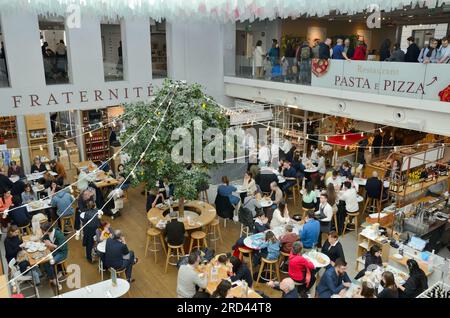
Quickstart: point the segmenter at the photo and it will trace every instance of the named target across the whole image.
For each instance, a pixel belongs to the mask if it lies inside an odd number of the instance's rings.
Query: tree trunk
[[[179,200],[178,209],[180,217],[184,217],[184,205],[185,201],[184,197],[180,197]]]

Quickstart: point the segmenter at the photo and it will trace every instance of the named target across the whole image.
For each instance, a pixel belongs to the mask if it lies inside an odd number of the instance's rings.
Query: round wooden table
[[[186,201],[184,205],[185,217],[183,221],[186,231],[190,231],[194,230],[199,229],[210,224],[216,217],[217,213],[215,207],[205,202],[201,201]],[[160,220],[169,221],[169,206],[165,205],[160,208],[156,207],[149,210],[147,214],[148,219],[155,228]],[[194,218],[192,218],[191,223],[188,222],[187,215],[196,214]],[[178,208],[178,204],[174,203],[171,207],[175,210],[179,209]]]

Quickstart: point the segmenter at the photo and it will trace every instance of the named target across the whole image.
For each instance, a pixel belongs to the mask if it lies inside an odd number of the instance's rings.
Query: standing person
[[[342,54],[345,60],[349,61],[353,58],[354,52],[354,48],[352,43],[350,39],[348,38],[347,37],[344,41],[344,50]]]
[[[87,225],[83,228],[83,246],[85,246],[86,256],[87,260],[91,263],[93,262],[92,257],[92,252],[94,245],[94,237],[96,234],[97,229],[101,226],[100,220],[97,216],[98,211],[96,208],[95,201],[91,200],[87,203],[88,210],[84,212],[84,215],[81,219],[83,225]]]
[[[331,38],[327,38],[325,41],[320,43],[319,46],[319,59],[330,59],[330,50],[332,42],[332,40]]]
[[[259,164],[261,167],[266,166],[270,163],[270,151],[269,147],[264,143],[266,142],[261,142],[259,146],[258,156],[259,162]]]
[[[436,59],[438,52],[437,43],[438,43],[436,39],[432,38],[431,38],[428,46],[422,49],[418,58],[418,62],[426,64],[431,63],[436,63],[437,61],[437,57]]]
[[[271,47],[268,52],[267,55],[272,66],[272,67],[278,65],[279,65],[279,58],[280,54],[278,42],[276,39],[272,39],[272,43]]]
[[[205,273],[198,273],[196,269],[200,263],[201,260],[198,251],[194,251],[189,254],[188,259],[188,263],[181,265],[178,272],[177,281],[177,294],[178,298],[193,298],[196,293],[197,286],[203,289],[207,287],[208,279],[208,275]]]
[[[336,41],[336,45],[333,48],[333,50],[332,59],[336,59],[341,60],[345,59],[343,55],[344,49],[343,40],[342,38],[338,38]]]
[[[355,51],[352,60],[366,60],[367,58],[367,49],[366,44],[362,41],[358,41],[358,43],[355,49]]]
[[[390,53],[390,49],[391,43],[390,39],[385,39],[382,43],[380,49],[380,61],[384,61],[389,58],[391,54]]]
[[[320,196],[320,200],[319,209],[315,214],[319,216],[318,217],[320,224],[320,232],[318,240],[319,246],[321,246],[322,242],[322,235],[323,233],[327,234],[330,233],[331,229],[331,222],[333,215],[333,211],[331,205],[327,202],[328,198],[326,193],[322,193]]]
[[[311,273],[315,268],[313,263],[302,256],[302,250],[303,246],[301,242],[294,242],[289,257],[288,274],[294,281],[298,283],[298,291],[303,298],[306,298],[306,292],[314,285],[315,281],[315,274]]]
[[[335,262],[334,266],[327,269],[320,281],[316,289],[316,293],[318,294],[319,298],[331,298],[331,296],[337,294],[342,297],[351,285],[351,281],[346,272],[347,270],[347,263],[343,260],[338,258]]]
[[[442,44],[441,45],[437,53],[436,59],[436,63],[441,64],[450,63],[450,52],[449,37],[444,37],[441,41]]]
[[[393,48],[393,52],[391,56],[385,59],[385,61],[400,62],[404,62],[405,60],[405,53],[401,49],[399,44],[397,43],[395,43]]]
[[[263,77],[264,76],[263,61],[265,56],[262,47],[262,41],[258,40],[254,49],[253,54],[255,70],[255,77],[259,79]]]
[[[383,138],[380,132],[377,130],[375,134],[374,138],[372,142],[373,152],[374,150],[374,156],[378,156],[380,154]]]
[[[414,37],[411,36],[407,38],[408,47],[405,56],[405,62],[417,63],[418,62],[418,58],[420,54],[420,50],[415,41]]]
[[[383,289],[379,294],[378,292],[377,298],[399,298],[398,288],[395,282],[395,279],[393,273],[389,271],[385,271],[382,275],[382,279],[380,283],[383,287]]]
[[[125,238],[120,230],[114,230],[114,237],[107,239],[106,243],[105,254],[105,260],[104,264],[106,268],[113,268],[117,270],[125,269],[126,277],[129,282],[133,281],[131,277],[132,275],[132,267],[139,261],[135,257],[134,252],[129,250],[125,242]]]
[[[345,257],[342,245],[339,241],[339,237],[336,231],[331,231],[328,236],[327,240],[323,245],[321,251],[323,253],[329,257],[330,259],[330,266],[334,266],[337,259],[340,259],[345,260]]]
[[[315,218],[315,214],[314,210],[309,210],[306,215],[305,220],[305,224],[304,222],[303,228],[300,232],[299,236],[300,236],[303,246],[304,252],[307,252],[316,246],[318,239],[320,231],[320,223]]]
[[[409,271],[409,277],[403,285],[398,286],[400,293],[400,298],[415,298],[423,292],[428,288],[428,284],[427,277],[424,272],[419,266],[416,260],[412,259],[408,259],[406,263]]]
[[[64,184],[64,180],[68,177],[67,176],[64,166],[60,162],[56,162],[56,160],[52,159],[49,164],[52,171],[56,173],[57,173],[57,182],[59,185],[63,185]]]
[[[295,53],[296,53],[293,47],[291,42],[288,42],[286,48],[285,53],[284,55],[288,63],[287,78],[288,81],[292,81],[295,74],[293,72],[293,68],[295,61]]]
[[[305,40],[300,47],[298,52],[299,54],[297,58],[298,59],[299,75],[299,83],[303,85],[310,85],[311,81],[311,63],[313,55],[312,50],[309,46],[309,43]]]
[[[321,40],[317,38],[315,39],[314,39],[311,50],[311,58],[316,59],[320,58],[319,57],[320,41]]]

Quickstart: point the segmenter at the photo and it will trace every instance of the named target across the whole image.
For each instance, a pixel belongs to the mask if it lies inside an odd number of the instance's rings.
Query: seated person
[[[23,250],[22,250],[17,253],[16,259],[16,263],[19,268],[21,273],[25,275],[31,275],[33,278],[34,282],[38,287],[40,284],[40,272],[39,267],[35,267],[31,269],[31,266],[29,262],[29,257],[27,253]]]
[[[255,252],[253,258],[253,265],[256,269],[257,266],[260,262],[261,258],[264,258],[268,260],[274,260],[278,259],[280,252],[280,244],[279,242],[272,231],[267,231],[265,234],[265,239],[263,243],[258,247],[260,248],[259,252]]]
[[[286,181],[285,182],[281,184],[281,189],[285,192],[295,185],[297,182],[297,173],[295,169],[292,166],[291,162],[290,162],[286,160],[283,163],[282,172],[281,172]]]
[[[269,229],[270,229],[270,226],[267,218],[262,210],[258,210],[254,222],[254,233],[259,233],[264,232]]]
[[[223,279],[217,286],[216,290],[212,293],[211,298],[233,298],[233,296],[230,296],[230,291],[232,287],[231,281],[230,283],[229,281]]]
[[[129,250],[126,244],[124,236],[120,230],[115,230],[113,238],[108,238],[106,242],[105,254],[104,258],[105,260],[104,264],[106,268],[113,268],[117,270],[125,269],[126,277],[129,282],[132,282],[132,267],[139,261],[135,257],[134,252]]]
[[[298,286],[298,290],[300,294],[303,298],[306,298],[306,292],[314,285],[315,281],[315,276],[314,272],[315,267],[313,263],[302,256],[302,242],[294,242],[289,258],[289,262],[288,271],[289,277],[299,284]]]
[[[311,181],[306,184],[306,188],[303,193],[302,198],[302,207],[305,209],[315,209],[317,200],[317,196],[315,191],[313,181],[312,183]]]
[[[18,165],[17,165],[16,161],[11,161],[8,170],[8,177],[17,176],[21,178],[24,178],[25,176],[23,169]]]
[[[299,178],[303,178],[304,176],[304,172],[306,168],[302,162],[302,160],[301,155],[299,151],[296,151],[294,154],[292,165],[296,171],[296,176]]]
[[[18,252],[22,250],[21,249],[20,245],[23,243],[19,235],[21,233],[16,225],[10,225],[8,229],[6,237],[4,241],[5,251],[5,257],[8,264],[12,259],[17,257]]]
[[[363,281],[361,287],[357,289],[357,291],[353,294],[352,298],[376,298],[375,295],[375,289],[372,283],[367,281]]]
[[[35,157],[33,162],[34,162],[31,166],[31,173],[36,173],[43,172],[47,171],[47,169],[45,165],[41,162],[39,157]]]
[[[320,231],[320,223],[315,218],[315,214],[314,210],[309,210],[306,215],[305,222],[301,231],[299,235],[301,239],[305,252],[311,249],[317,245],[318,239]]]
[[[412,259],[408,259],[406,263],[409,271],[409,277],[403,285],[398,286],[400,293],[400,298],[415,298],[427,289],[428,289],[428,280],[426,275],[422,269],[419,266],[416,260]]]
[[[33,191],[31,184],[27,183],[24,187],[24,192],[21,193],[22,202],[25,204],[27,204],[29,203],[37,200],[37,196],[36,195]]]
[[[218,187],[217,191],[218,195],[220,195],[224,197],[228,197],[230,202],[233,206],[237,206],[240,202],[240,198],[236,196],[235,197],[232,193],[237,191],[237,188],[234,186],[229,184],[229,180],[227,176],[223,176],[222,179],[222,184]]]
[[[123,164],[119,164],[117,168],[117,179],[121,185],[122,186],[120,186],[122,190],[125,190],[129,188],[130,184],[131,183],[130,178],[126,179],[127,176],[125,172],[125,168]],[[147,210],[148,212],[148,209]]]
[[[351,187],[354,188],[357,193],[359,192],[359,184],[355,182],[354,181],[354,175],[353,177],[352,175],[347,177],[347,181],[351,183]]]
[[[332,176],[327,179],[325,183],[326,186],[331,183],[335,188],[336,191],[339,191],[342,185],[342,183],[339,177],[339,175],[338,171],[334,170],[333,169]]]
[[[282,201],[278,204],[278,208],[274,211],[271,222],[270,223],[270,228],[273,229],[279,226],[282,226],[288,224],[291,219],[290,220],[289,212],[287,206],[287,204],[283,201]]]
[[[346,272],[347,268],[347,263],[343,260],[338,258],[335,262],[335,264],[333,267],[329,267],[325,272],[318,285],[316,289],[316,293],[318,294],[319,298],[331,298],[332,295],[337,295],[343,296],[347,290],[351,285],[351,281]]]
[[[180,298],[193,298],[196,293],[196,288],[206,288],[208,281],[208,274],[204,273],[199,274],[196,269],[200,263],[201,259],[198,251],[194,251],[189,254],[188,259],[188,263],[181,265],[178,272],[177,281],[177,296]]]
[[[32,218],[28,211],[26,206],[22,205],[22,201],[20,196],[13,196],[12,201],[14,208],[9,211],[8,215],[12,222],[12,224],[16,225],[19,227],[23,227],[28,225],[32,225],[30,223]]]
[[[48,171],[44,173],[42,178],[38,181],[40,184],[44,186],[44,187],[47,191],[47,192],[49,196],[51,191],[52,185],[53,183],[58,184],[56,181],[56,179],[57,178],[53,177]]]
[[[282,292],[282,297],[280,298],[295,298],[295,299],[299,298],[299,296],[296,288],[295,283],[291,278],[285,278],[280,282],[270,281],[266,284],[270,287],[273,288]]]
[[[164,196],[162,193],[158,193],[158,189],[155,187],[154,187],[147,192],[146,211],[148,211],[152,208],[157,207],[155,206],[164,202]]]
[[[330,259],[330,265],[333,266],[338,258],[339,258],[345,261],[345,258],[343,249],[342,245],[339,241],[339,238],[337,232],[333,231],[331,231],[328,235],[327,241],[323,244],[321,251],[323,253],[329,257]]]
[[[278,205],[283,199],[283,193],[281,189],[279,187],[277,183],[275,181],[270,184],[271,193],[270,194],[270,198],[272,201],[273,202],[272,209],[276,209],[276,208]]]
[[[177,211],[173,211],[169,213],[170,220],[166,225],[164,232],[168,244],[169,244],[173,246],[178,246],[183,244],[184,242],[185,227],[183,222],[178,221],[177,216]]]
[[[289,224],[285,226],[285,228],[286,232],[280,238],[281,250],[286,253],[290,253],[294,242],[298,241],[300,239],[298,235],[296,235],[298,234],[293,232],[293,226]]]
[[[382,278],[380,283],[383,287],[382,291],[378,293],[377,298],[399,298],[399,294],[397,284],[396,286],[395,279],[393,273],[389,271],[385,271],[382,275]]]
[[[50,204],[52,207],[56,207],[56,213],[59,217],[64,216],[68,216],[73,215],[74,211],[72,204],[74,201],[74,199],[70,193],[66,189],[62,190],[61,186],[60,186],[55,183],[52,184],[52,189],[51,193],[52,197]]]
[[[271,192],[271,186],[270,186],[273,182],[277,183],[278,182],[278,178],[271,167],[265,166],[267,167],[262,167],[259,174],[255,177],[255,181],[257,185],[259,185],[262,192],[264,193]]]
[[[245,174],[244,178],[243,185],[242,187],[247,190],[247,195],[253,195],[257,190],[255,180],[251,172],[247,171]]]
[[[81,169],[77,179],[77,186],[78,190],[82,191],[86,190],[89,186],[89,184],[95,181],[96,177],[96,175],[88,170],[88,168],[83,168],[85,169]]]
[[[356,280],[364,276],[366,271],[368,267],[372,265],[382,266],[386,263],[383,263],[381,256],[381,248],[377,245],[372,245],[370,249],[365,255],[364,257],[365,261],[364,269],[363,269],[355,276],[355,280]]]
[[[51,160],[50,163],[50,167],[53,172],[57,173],[57,183],[60,185],[64,185],[64,181],[67,177],[67,175],[64,166],[60,162],[56,162],[56,160]]]
[[[96,231],[96,242],[99,243],[109,238],[113,237],[114,234],[110,223],[108,222],[102,222]]]
[[[159,180],[159,193],[161,193],[164,195],[164,199],[168,199],[174,196],[174,185],[171,183],[170,183],[168,178],[166,177],[165,177],[161,180]]]
[[[41,225],[41,229],[43,233],[43,241],[47,248],[51,251],[55,251],[52,255],[55,264],[59,263],[66,259],[68,255],[68,246],[65,239],[64,234],[56,227],[52,227],[51,223],[45,223]],[[56,281],[55,277],[54,268],[49,262],[43,263],[43,265],[51,284],[56,285]],[[63,289],[61,285],[57,286],[59,290]]]
[[[261,195],[258,193],[259,194],[246,196],[241,207],[249,209],[252,213],[252,217],[255,218],[256,216],[256,209],[261,209]]]
[[[253,281],[253,277],[252,279],[251,273],[246,263],[243,263],[238,257],[232,256],[230,258],[230,262],[232,265],[232,274],[229,279],[233,282],[240,280],[245,280],[250,288],[251,286],[252,288]]]
[[[367,198],[371,198],[380,199],[383,186],[383,182],[378,178],[378,174],[377,170],[372,172],[372,177],[368,178],[366,184],[365,189],[366,187]]]
[[[1,188],[0,190],[0,212],[2,212],[8,209],[13,205],[12,200],[13,196],[11,195],[11,191],[7,190],[5,192],[1,192],[2,190]]]
[[[349,162],[348,161],[344,161],[341,166],[339,172],[340,175],[348,178],[349,177],[352,175],[351,170],[351,166]]]

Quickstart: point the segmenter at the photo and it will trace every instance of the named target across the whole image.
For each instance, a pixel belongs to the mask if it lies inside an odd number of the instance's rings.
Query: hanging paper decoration
[[[3,12],[10,10],[30,10],[35,13],[46,15],[67,15],[74,10],[74,6],[80,9],[80,12],[103,17],[112,18],[131,16],[147,16],[159,21],[164,18],[170,21],[191,20],[212,20],[220,22],[229,22],[260,19],[269,19],[305,16],[324,16],[335,12],[341,14],[355,14],[367,10],[371,13],[374,8],[388,12],[393,10],[400,9],[404,6],[421,6],[425,4],[430,8],[435,8],[450,2],[449,0],[433,0],[429,1],[417,0],[286,0],[14,0],[0,0],[0,6]]]

